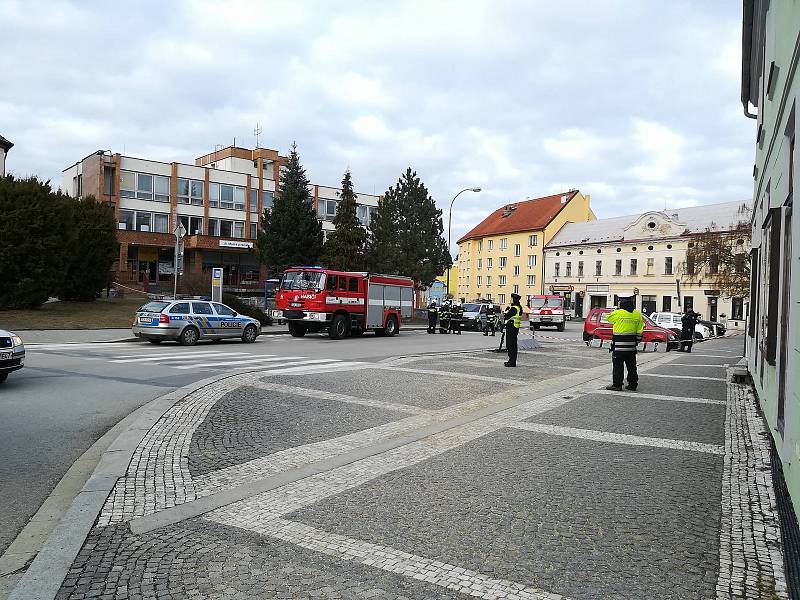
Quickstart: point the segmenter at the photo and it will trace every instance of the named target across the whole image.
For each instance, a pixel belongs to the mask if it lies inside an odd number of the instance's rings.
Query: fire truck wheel
[[[291,337],[303,337],[306,333],[306,328],[305,324],[299,323],[293,321],[289,321],[288,326]]]
[[[394,336],[397,332],[397,323],[396,318],[391,314],[387,319],[385,328],[384,329],[384,334],[388,337]]]
[[[329,338],[337,340],[347,337],[349,326],[348,320],[346,316],[341,314],[338,314],[334,316],[329,329]]]
[[[565,330],[565,325],[562,323],[557,326],[557,331],[562,332]]]

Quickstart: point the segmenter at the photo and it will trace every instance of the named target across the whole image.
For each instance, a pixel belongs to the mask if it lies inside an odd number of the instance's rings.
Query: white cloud
[[[562,160],[575,161],[596,160],[604,153],[609,151],[614,145],[612,141],[603,138],[581,128],[568,128],[558,132],[556,136],[544,139],[543,146],[545,151]]]
[[[663,181],[673,176],[681,165],[685,141],[681,134],[660,123],[639,118],[635,118],[633,122],[634,131],[632,136],[632,140],[640,152],[645,156],[646,160],[638,164],[631,169],[631,173],[634,177],[647,181]]]

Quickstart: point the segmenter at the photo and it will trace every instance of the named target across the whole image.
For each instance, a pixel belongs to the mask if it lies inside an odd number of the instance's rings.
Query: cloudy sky
[[[0,80],[0,133],[15,143],[7,167],[17,174],[37,174],[60,185],[62,169],[99,148],[166,161],[190,162],[221,144],[254,145],[253,126],[262,124],[261,145],[285,151],[295,140],[313,183],[336,184],[349,166],[359,191],[381,194],[408,165],[417,171],[445,212],[453,194],[467,185],[483,187],[481,194],[462,194],[453,213],[453,240],[495,208],[509,202],[575,188],[592,195],[592,206],[599,218],[646,210],[745,199],[751,195],[754,122],[743,117],[739,97],[741,5],[729,0],[679,1],[647,0],[391,1],[227,1],[47,2],[0,0],[3,64]]]

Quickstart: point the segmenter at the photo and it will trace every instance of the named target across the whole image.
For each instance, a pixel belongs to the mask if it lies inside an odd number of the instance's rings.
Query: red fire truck
[[[564,331],[565,324],[564,305],[564,298],[557,295],[534,295],[529,298],[529,318],[530,328],[537,330],[542,326],[553,326],[557,327],[558,331]]]
[[[410,321],[413,308],[413,280],[404,277],[332,270],[316,267],[292,267],[285,271],[276,290],[276,309],[272,314],[273,318],[288,320],[290,334],[295,337],[327,330],[330,338],[335,339],[361,335],[365,330],[373,330],[378,336],[393,336],[398,332],[401,323]]]

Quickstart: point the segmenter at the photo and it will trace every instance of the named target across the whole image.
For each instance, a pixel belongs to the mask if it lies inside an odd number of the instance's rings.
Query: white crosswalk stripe
[[[172,354],[167,354],[149,355],[144,357],[130,358],[113,358],[108,362],[117,363],[155,362],[168,361],[179,361],[188,360],[188,355]],[[191,352],[192,359],[210,359],[215,356],[252,356],[242,352]]]
[[[232,361],[221,358],[213,362],[197,362],[185,365],[174,366],[174,368],[183,370],[188,369],[197,368],[220,367],[218,368],[234,367],[238,365],[260,364],[271,363],[278,361],[293,361],[303,359],[307,357],[295,356],[286,356],[288,357],[270,358],[253,357],[248,359],[234,357]],[[328,360],[336,360],[334,359],[325,359]]]

